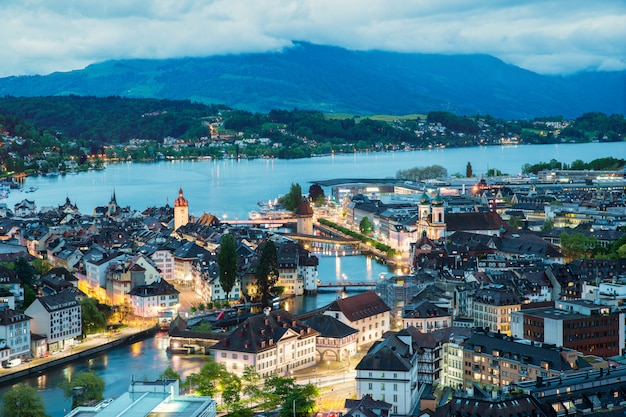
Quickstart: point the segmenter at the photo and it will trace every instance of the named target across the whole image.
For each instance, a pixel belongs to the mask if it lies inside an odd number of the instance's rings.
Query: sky
[[[90,64],[113,59],[145,58],[154,59],[279,51],[290,46],[294,40],[342,47],[353,50],[380,50],[413,53],[470,54],[476,53],[493,55],[508,63],[543,74],[566,74],[590,70],[612,71],[626,69],[626,0],[100,0],[0,0],[0,76],[46,74],[83,68]]]

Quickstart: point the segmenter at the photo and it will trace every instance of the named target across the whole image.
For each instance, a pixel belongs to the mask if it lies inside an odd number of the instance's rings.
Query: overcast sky
[[[113,59],[138,58],[163,58],[281,50],[297,40],[358,50],[374,49],[391,51],[453,54],[480,53],[491,54],[509,63],[544,74],[564,74],[585,70],[622,70],[626,68],[626,0],[205,0],[0,0],[0,76],[50,73],[83,68],[92,63]]]

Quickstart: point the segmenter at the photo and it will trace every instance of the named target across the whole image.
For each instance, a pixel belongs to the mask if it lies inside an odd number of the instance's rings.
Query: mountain
[[[625,114],[625,88],[626,71],[581,73],[567,76],[545,76],[514,66],[488,55],[457,55],[411,54],[376,51],[352,51],[336,47],[322,46],[299,42],[281,52],[157,60],[116,60],[91,65],[82,70],[39,76],[21,76],[0,78],[0,95],[27,96],[70,95],[115,96],[145,98],[183,99],[206,103],[224,104],[236,108],[265,113],[272,109],[291,109],[295,108],[366,115],[379,113],[396,114],[425,113],[432,110],[443,110],[462,115],[486,114],[509,119],[518,119],[558,115],[572,118],[591,111]]]

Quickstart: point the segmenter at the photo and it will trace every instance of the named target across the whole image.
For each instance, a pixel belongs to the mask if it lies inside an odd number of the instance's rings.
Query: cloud
[[[386,0],[201,0],[108,0],[100,3],[83,0],[4,0],[0,5],[3,27],[1,35],[0,76],[48,73],[82,68],[92,63],[113,59],[140,58],[161,58],[254,52],[276,51],[289,46],[293,39],[354,49],[453,54],[481,53],[493,55],[509,63],[541,73],[568,73],[584,70],[621,70],[626,68],[626,54],[624,43],[626,36],[626,5],[620,0],[573,1],[569,0],[516,1],[486,0],[420,0],[393,2]]]

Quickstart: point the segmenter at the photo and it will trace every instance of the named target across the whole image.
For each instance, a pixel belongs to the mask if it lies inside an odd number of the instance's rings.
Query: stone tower
[[[185,225],[188,223],[189,219],[188,201],[184,197],[182,188],[179,189],[178,197],[174,203],[174,232],[180,227]]]
[[[313,211],[309,202],[307,198],[303,198],[295,213],[297,220],[297,233],[305,235],[313,235]]]

